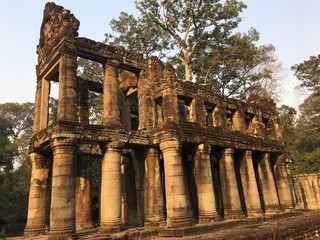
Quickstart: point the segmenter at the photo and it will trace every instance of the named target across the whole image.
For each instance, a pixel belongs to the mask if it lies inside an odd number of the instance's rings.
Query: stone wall
[[[302,174],[296,175],[293,177],[296,200],[297,208],[309,210],[314,209],[320,209],[320,173],[315,173],[311,174]]]

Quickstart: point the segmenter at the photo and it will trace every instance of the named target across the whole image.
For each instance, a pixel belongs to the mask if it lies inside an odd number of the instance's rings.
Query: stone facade
[[[293,178],[295,192],[297,205],[297,208],[302,209],[311,210],[316,209],[320,209],[320,174],[318,173],[314,173],[312,174],[303,174],[295,175]]]
[[[190,226],[199,223],[208,223],[220,220],[262,216],[292,209],[294,204],[275,105],[271,102],[252,97],[248,102],[221,97],[194,83],[177,80],[174,68],[168,64],[164,64],[155,57],[147,59],[118,48],[78,36],[79,22],[68,10],[49,2],[45,7],[40,39],[38,47],[37,84],[33,133],[30,145],[32,168],[27,225],[25,229],[25,237],[46,234],[60,236],[73,234],[80,229],[94,226],[91,209],[91,189],[92,161],[98,161],[101,171],[100,194],[99,201],[100,215],[98,224],[101,232],[119,231],[124,224],[141,224],[171,228]],[[104,70],[104,79],[102,84],[77,77],[77,57],[88,59],[100,63]],[[103,116],[102,125],[89,124],[88,90],[103,94]],[[53,81],[59,83],[59,95],[56,121],[50,125],[48,120],[50,87]]]

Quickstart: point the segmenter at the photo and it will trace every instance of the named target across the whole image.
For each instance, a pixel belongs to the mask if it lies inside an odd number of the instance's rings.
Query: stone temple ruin
[[[37,83],[33,132],[30,147],[32,169],[27,224],[25,230],[25,237],[48,234],[57,236],[74,233],[80,229],[98,226],[101,232],[118,231],[125,225],[156,226],[172,229],[203,223],[278,213],[294,208],[294,197],[275,106],[272,102],[253,98],[246,103],[238,100],[221,97],[194,83],[177,80],[173,67],[153,57],[146,60],[140,55],[135,55],[124,50],[78,36],[79,21],[67,10],[52,3],[46,3],[38,48]],[[103,83],[82,79],[77,76],[77,61],[79,57],[100,63],[105,71]],[[91,207],[92,164],[95,160],[99,163],[101,170],[99,205],[99,222],[94,224]],[[89,123],[89,91],[103,95],[103,125],[95,125]],[[49,105],[50,87],[53,82],[59,83],[59,94],[56,121],[49,125]]]

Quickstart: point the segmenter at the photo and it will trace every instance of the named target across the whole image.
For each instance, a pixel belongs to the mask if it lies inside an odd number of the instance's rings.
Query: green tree
[[[273,76],[274,64],[277,61],[274,56],[275,48],[271,45],[266,45],[258,46],[259,34],[255,29],[251,29],[247,34],[243,34],[237,33],[222,39],[217,39],[220,41],[205,42],[195,54],[195,59],[193,63],[194,69],[198,82],[203,84],[215,92],[228,97],[234,97],[240,99],[246,100],[250,95],[254,94],[266,98],[275,98],[275,92],[277,79]]]
[[[0,117],[0,177],[1,177],[1,173],[11,171],[13,168],[13,160],[14,156],[16,156],[18,152],[16,148],[10,141],[9,136],[13,134],[12,126],[11,123],[2,117]],[[1,182],[1,178],[0,179],[0,184]]]
[[[296,154],[296,133],[295,128],[296,118],[297,112],[295,108],[286,105],[282,105],[279,109],[278,107],[279,119],[281,124],[281,128],[284,142],[285,143],[286,151],[291,157],[292,159]]]
[[[294,72],[294,74],[301,82],[300,86],[305,87],[309,90],[313,92],[317,92],[320,93],[320,55],[316,56],[310,56],[309,60],[304,61],[303,63],[297,64],[296,64],[291,68]]]
[[[30,139],[33,120],[33,104],[29,103],[5,103],[0,105],[0,166],[0,193],[0,226],[6,224],[6,229],[9,234],[10,230],[10,227],[15,226],[19,222],[26,222],[28,201],[29,185],[31,168],[28,156],[28,148]],[[5,161],[5,165],[2,165],[3,161]],[[13,229],[15,233],[18,229]]]
[[[158,57],[161,58],[165,56],[165,51],[174,48],[170,44],[169,40],[170,36],[166,33],[157,25],[152,25],[152,28],[150,28],[150,23],[145,19],[139,18],[141,17],[136,18],[132,15],[121,11],[119,18],[111,20],[110,25],[113,31],[118,34],[115,36],[110,34],[106,34],[105,42],[106,42],[112,45],[124,47],[127,51],[144,54],[142,55],[147,58],[154,54],[158,54]]]
[[[204,0],[200,1],[190,0],[165,1],[155,0],[141,0],[136,2],[136,6],[140,13],[139,18],[127,13],[121,13],[118,19],[113,19],[110,24],[116,35],[106,34],[106,42],[112,45],[119,45],[130,51],[141,52],[147,57],[156,54],[161,57],[166,57],[172,64],[176,66],[178,77],[189,81],[195,76],[197,82],[206,86],[213,91],[226,96],[245,100],[253,94],[266,98],[278,99],[278,88],[279,74],[282,70],[282,66],[275,57],[275,49],[271,44],[258,46],[259,34],[254,28],[243,34],[235,32],[241,20],[239,15],[247,6],[240,1],[234,0],[223,1],[217,0]]]
[[[20,164],[27,159],[29,142],[31,137],[31,133],[33,121],[33,103],[5,103],[0,105],[0,115],[7,121],[11,123],[12,129],[9,135],[9,138],[12,144],[18,149],[19,153],[16,159]]]
[[[239,15],[246,6],[245,4],[236,0],[219,1],[221,0],[203,0],[199,1],[193,0],[178,0],[174,1],[166,0],[162,1],[158,0],[142,0],[136,2],[136,6],[142,17],[135,19],[130,15],[122,14],[118,20],[113,20],[111,24],[114,30],[120,34],[118,43],[122,43],[123,46],[130,46],[133,41],[135,46],[137,42],[145,42],[152,47],[152,51],[148,50],[146,54],[154,51],[174,49],[172,52],[176,59],[179,59],[184,66],[185,80],[190,81],[192,77],[192,73],[191,64],[194,54],[198,49],[199,45],[205,42],[215,41],[218,38],[223,38],[236,28],[241,20]],[[147,35],[147,39],[144,39],[143,29],[148,29],[152,36]],[[139,48],[143,51],[147,48]],[[123,19],[130,19],[124,22]],[[132,27],[135,23],[137,27]]]
[[[312,56],[307,60],[302,63],[294,65],[292,68],[294,74],[301,82],[300,86],[308,90],[309,95],[299,107],[300,113],[295,130],[296,134],[295,141],[295,146],[297,153],[294,159],[292,169],[294,173],[304,173],[320,171],[320,108],[319,104],[320,98],[320,55],[316,56]]]
[[[92,61],[87,59],[82,58],[78,58],[78,76],[84,80],[92,81],[94,82],[103,83],[104,76],[103,67],[100,63]],[[103,101],[103,95],[100,93],[92,91],[89,91],[89,110],[88,108],[89,114],[89,119],[91,124],[102,124]]]

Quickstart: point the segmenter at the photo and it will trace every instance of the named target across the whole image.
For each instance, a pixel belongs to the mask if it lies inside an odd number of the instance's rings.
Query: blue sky
[[[276,55],[288,71],[287,77],[282,80],[283,89],[283,103],[296,107],[303,98],[294,92],[294,87],[299,83],[290,72],[290,68],[293,64],[302,62],[311,56],[320,54],[320,0],[243,0],[248,6],[242,14],[243,20],[238,31],[245,32],[252,26],[260,32],[261,44],[270,43],[276,47]],[[0,11],[0,24],[1,28],[0,47],[0,103],[9,102],[33,102],[35,97],[36,81],[35,66],[37,62],[36,47],[38,43],[40,27],[42,21],[44,5],[48,1],[40,0],[13,0],[7,1],[3,0],[1,4]],[[98,41],[104,41],[104,34],[111,31],[109,23],[112,18],[117,18],[121,11],[132,13],[136,12],[133,1],[123,0],[113,1],[109,0],[96,0],[92,1],[84,0],[57,0],[56,3],[70,10],[80,21],[79,35]]]

